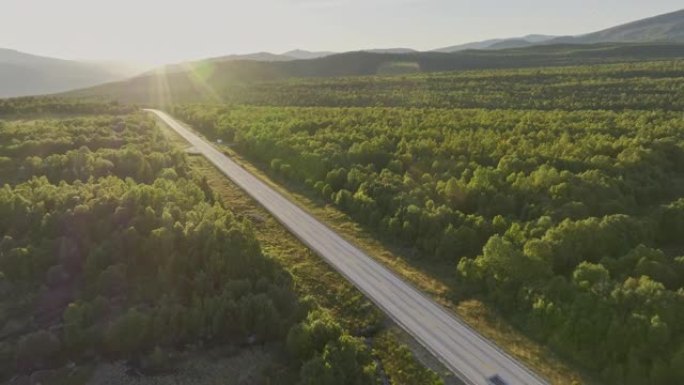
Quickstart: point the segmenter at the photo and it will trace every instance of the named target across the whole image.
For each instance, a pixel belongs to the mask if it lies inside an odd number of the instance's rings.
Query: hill
[[[298,49],[296,49],[283,53],[282,56],[286,56],[292,59],[298,59],[302,60],[309,59],[313,59],[328,56],[335,54],[334,52],[326,51],[309,51]]]
[[[285,54],[281,55],[267,52],[256,52],[258,53],[242,54],[238,54],[222,56],[208,59],[206,60],[221,61],[246,60],[263,61],[267,62],[276,61],[285,61],[292,60],[296,59]]]
[[[389,64],[397,68],[404,67],[411,71],[430,72],[504,68],[517,68],[581,64],[612,63],[684,58],[684,44],[628,44],[572,45],[566,44],[493,51],[471,50],[449,54],[432,52],[424,53],[385,54],[362,52],[357,52],[334,55],[317,59],[276,62],[241,61],[208,61],[193,63],[178,71],[169,71],[163,69],[124,81],[107,84],[69,93],[69,95],[83,97],[105,97],[125,102],[159,105],[181,101],[211,100],[220,101],[231,87],[248,84],[276,81],[289,78],[336,77],[380,74]]]
[[[33,55],[9,49],[0,49],[0,97],[12,97],[62,92],[73,89],[81,88],[125,78],[141,72],[139,67],[132,67],[114,63],[103,63],[72,61]]]
[[[476,42],[468,43],[446,47],[433,50],[433,52],[439,52],[450,53],[462,51],[470,49],[497,49],[512,48],[531,45],[553,39],[557,36],[533,34],[522,37],[510,38],[501,39],[503,38],[485,40]]]
[[[403,54],[416,53],[420,51],[408,48],[388,48],[384,49],[380,48],[381,49],[372,49],[362,50],[363,52],[374,53],[382,53],[399,54]]]
[[[280,54],[276,54],[268,52],[260,52],[245,54],[237,54],[229,55],[206,59],[206,60],[219,61],[232,61],[243,60],[269,62],[317,59],[337,54],[340,52],[324,51],[312,51],[297,49]],[[390,48],[388,49],[377,49],[359,50],[360,52],[381,53],[394,53],[398,54],[419,52],[409,48]],[[179,65],[186,65],[187,63]]]
[[[523,37],[493,39],[457,45],[437,49],[433,51],[451,53],[471,49],[487,49],[492,50],[527,47],[536,45],[575,44],[622,43],[684,42],[684,9],[678,11],[647,18],[583,35],[571,36],[528,35]]]
[[[318,52],[302,50],[297,49],[280,54],[276,54],[268,52],[260,52],[244,54],[234,54],[208,58],[203,60],[199,60],[166,65],[150,72],[146,74],[142,74],[143,76],[152,74],[161,71],[165,73],[173,73],[182,72],[194,67],[201,66],[201,63],[214,62],[232,62],[236,61],[257,62],[281,62],[299,60],[307,60],[320,58],[336,54],[332,52]]]
[[[644,19],[610,28],[596,32],[574,37],[561,37],[548,41],[548,43],[558,43],[591,44],[605,42],[639,43],[654,42],[684,42],[684,9],[678,11]]]
[[[277,61],[307,60],[319,58],[335,54],[335,52],[323,51],[311,51],[297,49],[289,51],[280,54],[276,54],[268,52],[260,52],[245,54],[240,54],[228,55],[209,59],[207,60],[222,61],[249,60],[256,61],[272,62]]]

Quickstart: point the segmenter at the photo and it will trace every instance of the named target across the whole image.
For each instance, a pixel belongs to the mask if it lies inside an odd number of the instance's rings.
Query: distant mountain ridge
[[[468,43],[435,49],[433,52],[438,52],[451,53],[471,49],[493,49],[498,45],[500,45],[501,49],[514,47],[514,45],[507,47],[505,46],[511,42],[523,42],[531,45],[555,38],[556,36],[533,34],[522,37],[512,38],[500,38]]]
[[[107,82],[124,79],[142,72],[140,68],[111,63],[104,63],[64,60],[23,53],[12,49],[0,49],[0,98],[55,93],[91,86]]]
[[[665,57],[673,57],[684,45],[676,45],[684,42],[684,9],[620,25],[584,35],[562,37],[533,34],[516,38],[488,40],[446,47],[427,52],[421,52],[408,48],[366,49],[343,54],[327,51],[309,51],[298,49],[279,54],[262,52],[240,55],[229,55],[182,63],[163,66],[163,73],[182,73],[199,65],[210,65],[218,68],[220,63],[249,61],[254,68],[242,64],[231,67],[245,74],[247,79],[261,79],[309,76],[350,76],[376,73],[377,68],[368,65],[369,56],[363,54],[387,55],[381,60],[412,61],[426,67],[417,67],[422,71],[430,70],[429,63],[440,62],[439,68],[445,70],[483,67],[488,68],[499,65],[517,66],[518,55],[524,56],[535,52],[547,55],[554,50],[562,52],[566,50],[574,55],[581,55],[570,46],[598,44],[601,55],[618,56],[630,52],[635,57],[652,55],[653,50],[666,53]],[[31,55],[8,49],[0,49],[0,97],[7,97],[55,93],[84,88],[104,83],[120,80],[135,75],[135,70],[130,68],[124,70],[112,64],[72,61]],[[500,59],[510,60],[512,64],[497,64],[490,61],[493,57],[483,53],[498,50],[506,51]],[[615,43],[630,44],[672,44],[666,47],[643,46],[644,52],[638,52],[636,47],[611,47]],[[440,53],[473,52],[481,52],[458,57],[434,57]],[[538,47],[539,51],[517,51],[527,47]],[[271,64],[273,66],[259,66],[253,62]],[[557,47],[550,50],[543,50],[544,46]],[[317,61],[310,64],[298,62]],[[154,75],[153,71],[144,75]]]
[[[341,53],[329,51],[311,51],[296,49],[280,54],[275,54],[268,52],[261,52],[245,54],[235,54],[210,58],[203,60],[171,64],[163,66],[164,72],[171,73],[184,71],[188,68],[200,63],[211,63],[220,62],[243,61],[270,62],[286,62],[300,60],[313,60],[341,54]],[[385,49],[373,49],[354,51],[351,52],[361,52],[385,54],[401,54],[418,53],[418,51],[408,48],[389,48]]]
[[[528,47],[528,46],[548,44],[588,44],[611,43],[647,43],[664,42],[673,43],[684,42],[684,9],[677,11],[647,18],[623,24],[596,32],[575,36],[564,36],[530,35],[520,38],[494,39],[436,49],[435,52],[456,52],[468,49],[487,49],[491,50]]]
[[[539,34],[530,34],[522,37],[506,38],[498,38],[456,45],[435,49],[429,52],[452,53],[471,49],[480,50],[495,50],[517,48],[547,44],[584,44],[619,43],[684,42],[684,9],[678,11],[651,17],[620,25],[596,32],[575,36],[558,36]],[[234,55],[223,57],[224,60],[287,61],[292,60],[306,60],[315,59],[336,54],[336,52],[312,52],[298,49],[280,54],[260,53],[244,55]],[[410,48],[390,48],[388,49],[372,49],[358,50],[358,52],[406,54],[421,52]]]
[[[235,54],[211,58],[206,60],[217,61],[227,61],[246,60],[268,62],[277,62],[299,60],[308,60],[321,58],[342,53],[343,52],[321,51],[309,51],[300,49],[296,49],[279,54],[276,54],[268,52],[262,52],[243,54]],[[419,51],[408,48],[388,48],[384,49],[374,49],[358,50],[358,52],[383,53],[414,53]]]
[[[268,52],[256,52],[258,53],[242,54],[235,54],[211,58],[207,60],[216,61],[246,60],[262,61],[267,62],[295,60],[294,58],[288,56],[270,53]]]
[[[360,50],[360,52],[377,53],[401,54],[403,54],[416,53],[420,51],[408,48],[386,48],[384,49],[372,49]]]
[[[284,53],[281,55],[284,56],[289,57],[293,59],[300,60],[316,59],[317,58],[328,56],[335,54],[335,52],[325,51],[313,52],[315,51],[308,51],[299,49],[295,49]]]
[[[570,37],[558,37],[547,42],[551,44],[561,43],[584,44],[592,44],[604,42],[635,43],[660,42],[684,42],[684,9],[674,12],[660,15],[639,20],[585,35]]]
[[[526,68],[533,67],[614,63],[627,63],[639,61],[670,60],[684,60],[684,44],[616,44],[579,45],[569,44],[546,45],[502,50],[469,50],[452,53],[424,52],[408,53],[375,53],[359,51],[339,54],[308,60],[274,61],[268,62],[237,60],[189,63],[183,70],[173,72],[165,71],[155,71],[130,79],[71,92],[66,95],[77,97],[104,97],[124,102],[158,106],[166,104],[205,101],[220,102],[227,89],[238,89],[250,85],[293,78],[349,77],[353,76],[384,75],[403,73],[456,71],[482,69]],[[158,84],[168,85],[165,89],[159,89]]]

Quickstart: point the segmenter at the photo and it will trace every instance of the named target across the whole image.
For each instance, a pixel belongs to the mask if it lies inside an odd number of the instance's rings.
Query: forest
[[[237,85],[220,91],[220,97],[228,103],[273,106],[378,107],[459,108],[561,110],[604,110],[633,109],[682,110],[684,106],[682,98],[671,97],[682,93],[684,70],[681,60],[673,61],[641,62],[604,65],[586,65],[567,67],[528,68],[431,73],[396,76],[374,76],[316,79],[294,79],[286,81]]]
[[[105,101],[94,99],[79,99],[73,98],[67,100],[63,98],[54,96],[41,96],[39,97],[27,97],[0,99],[0,119],[33,117],[43,115],[52,116],[63,116],[84,114],[88,115],[96,114],[117,115],[134,112],[135,106],[120,104],[114,101]]]
[[[101,360],[126,360],[148,375],[169,370],[171,352],[194,346],[281,344],[288,357],[284,364],[295,371],[298,384],[374,384],[378,378],[377,364],[364,340],[350,335],[328,312],[295,292],[291,275],[262,250],[248,219],[236,216],[229,207],[219,201],[205,180],[189,167],[186,153],[169,142],[153,118],[129,108],[107,103],[66,101],[57,99],[26,98],[0,102],[3,113],[24,118],[0,120],[0,312],[0,382],[13,378],[18,384],[40,375],[47,384],[85,383],[73,378],[73,366]],[[277,370],[270,374],[276,379],[280,374]]]
[[[522,331],[609,384],[684,384],[684,221],[684,122],[681,114],[684,97],[684,61],[644,63],[341,79],[297,80],[247,86],[228,96],[229,103],[176,105],[172,113],[211,139],[221,138],[235,150],[282,180],[302,186],[310,193],[338,207],[378,235],[415,250],[425,260],[451,264],[453,285],[460,298],[477,297],[491,303]]]

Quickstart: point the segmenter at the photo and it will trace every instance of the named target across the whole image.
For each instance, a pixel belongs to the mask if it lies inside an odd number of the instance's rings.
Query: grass
[[[383,365],[383,369],[387,376],[392,379],[392,385],[413,385],[418,381],[425,384],[434,385],[442,384],[441,379],[433,371],[427,370],[418,365],[413,365],[409,362],[407,362],[406,357],[413,355],[412,350],[416,351],[414,345],[409,343],[410,348],[401,342],[406,337],[395,329],[388,329],[378,334],[374,341],[374,353],[381,358]]]
[[[383,346],[374,347],[378,359],[384,367],[414,366],[419,362],[439,374],[448,384],[455,383],[453,375],[440,363],[419,346],[411,346],[415,355],[394,356],[383,350],[387,347],[403,346],[411,339],[402,331],[391,325],[382,312],[359,291],[290,233],[260,205],[234,184],[203,157],[196,155],[189,149],[189,163],[193,171],[206,178],[209,185],[219,199],[237,215],[246,218],[250,221],[265,254],[273,258],[291,274],[295,283],[295,290],[299,296],[312,298],[317,305],[330,311],[339,323],[352,334],[367,337],[378,333],[383,336]],[[187,142],[169,129],[165,129],[168,138],[182,148],[189,148]],[[390,329],[393,333],[387,334]]]
[[[221,200],[235,213],[250,220],[264,252],[274,258],[290,272],[295,279],[296,290],[300,296],[312,296],[318,304],[333,311],[338,318],[343,321],[346,328],[353,331],[359,331],[382,323],[383,316],[365,297],[292,235],[267,212],[203,158],[199,156],[192,156],[190,160],[191,168],[207,178],[209,185]]]

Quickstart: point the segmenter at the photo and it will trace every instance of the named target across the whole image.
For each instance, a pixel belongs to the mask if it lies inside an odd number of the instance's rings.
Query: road
[[[167,114],[157,110],[146,110],[156,115],[191,144],[223,173],[258,202],[292,233],[353,284],[400,326],[411,335],[467,385],[489,385],[486,379],[496,373],[510,385],[546,385],[547,382],[505,353],[454,316],[450,311],[442,307],[387,268],[369,256],[230,159],[208,142],[191,131]]]

